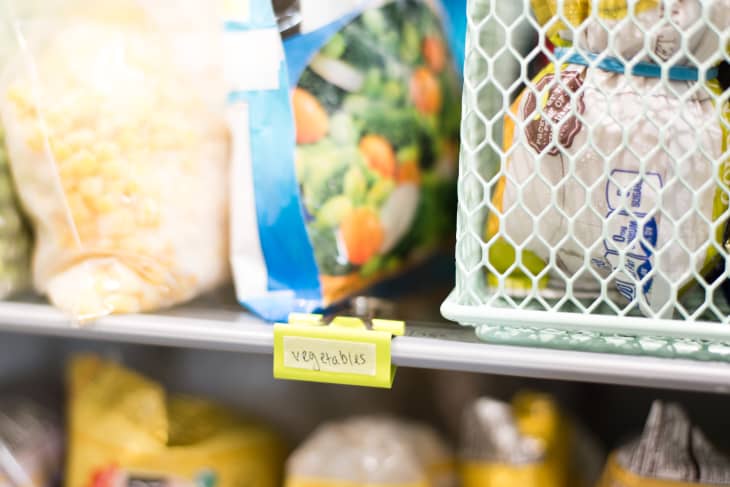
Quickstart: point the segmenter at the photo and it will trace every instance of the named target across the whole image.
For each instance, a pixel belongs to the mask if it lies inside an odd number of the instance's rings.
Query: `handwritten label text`
[[[376,376],[376,345],[372,343],[367,343],[294,336],[285,336],[283,339],[284,367],[326,372],[346,373],[372,376]]]

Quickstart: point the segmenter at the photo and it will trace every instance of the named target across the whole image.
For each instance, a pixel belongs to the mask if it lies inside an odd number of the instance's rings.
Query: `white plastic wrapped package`
[[[21,198],[37,236],[33,260],[34,286],[56,305],[82,321],[117,312],[136,312],[169,306],[188,299],[221,283],[227,276],[226,224],[228,139],[223,112],[225,98],[217,18],[214,8],[201,1],[140,3],[131,0],[81,1],[64,2],[60,8],[39,10],[42,14],[13,18],[18,47],[0,80],[0,113],[5,126],[11,165]]]
[[[380,417],[356,417],[344,421],[322,425],[292,454],[287,463],[285,487],[346,486],[356,487],[360,486],[421,487],[452,487],[455,481],[451,454],[434,431],[422,425]]]
[[[589,0],[566,1],[562,8],[569,25],[557,20],[557,2],[532,0],[536,15],[554,43],[565,47],[554,54],[562,63],[549,65],[520,96],[506,118],[504,147],[507,157],[493,203],[499,211],[491,215],[486,238],[501,237],[490,250],[490,261],[498,273],[508,273],[516,252],[507,248],[520,248],[524,276],[535,280],[540,288],[569,289],[576,296],[598,296],[604,289],[631,302],[637,301],[646,314],[671,312],[680,290],[711,268],[722,248],[724,225],[716,223],[727,208],[726,176],[722,161],[727,151],[727,103],[715,81],[715,65],[723,59],[726,39],[719,35],[730,27],[730,0],[642,1],[602,1],[593,11]],[[514,291],[526,291],[517,279],[507,279]],[[659,63],[673,66],[665,80]],[[496,286],[496,276],[490,276],[490,284]]]

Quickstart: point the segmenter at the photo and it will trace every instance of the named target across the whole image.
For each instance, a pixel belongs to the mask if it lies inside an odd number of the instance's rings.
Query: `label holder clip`
[[[274,359],[273,374],[275,378],[304,381],[383,388],[391,388],[394,380],[396,368],[391,361],[391,344],[393,336],[402,336],[405,332],[405,323],[402,321],[373,318],[367,323],[361,318],[345,316],[337,316],[328,324],[321,314],[290,313],[288,323],[278,323],[274,325]]]

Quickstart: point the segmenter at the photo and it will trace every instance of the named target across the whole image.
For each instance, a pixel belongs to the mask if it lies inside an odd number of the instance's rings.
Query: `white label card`
[[[295,336],[284,336],[283,341],[284,367],[325,372],[356,374],[370,376],[376,376],[376,345],[372,343],[367,343]]]

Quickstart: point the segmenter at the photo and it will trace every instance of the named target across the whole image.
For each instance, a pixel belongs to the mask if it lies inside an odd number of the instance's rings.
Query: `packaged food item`
[[[68,405],[69,431],[68,456],[65,481],[66,487],[130,487],[134,486],[227,487],[246,485],[257,487],[274,487],[279,485],[284,451],[277,437],[265,427],[244,419],[224,408],[199,399],[183,396],[168,395],[160,385],[126,369],[93,356],[82,356],[73,360],[69,368],[69,401]]]
[[[420,487],[448,487],[456,485],[450,452],[433,430],[422,425],[384,417],[355,417],[343,421],[327,423],[319,427],[287,460],[285,487],[361,486]]]
[[[57,419],[34,402],[24,398],[15,397],[0,399],[0,487],[51,487],[55,485],[60,475],[61,468],[62,438]]]
[[[589,435],[585,434],[562,414],[555,403],[549,396],[532,393],[521,393],[514,398],[511,404],[485,397],[477,400],[467,408],[463,416],[460,452],[462,483],[466,487],[559,487],[591,485],[597,476],[593,465],[600,467],[601,456]]]
[[[10,173],[7,152],[4,140],[4,131],[0,122],[0,299],[28,287],[30,279],[30,233],[19,207],[14,185]]]
[[[606,293],[618,302],[636,303],[645,314],[671,316],[680,291],[710,270],[723,250],[728,197],[726,175],[729,109],[717,80],[717,64],[725,57],[726,42],[717,34],[730,28],[730,0],[644,1],[532,0],[535,15],[555,45],[563,47],[554,53],[558,61],[542,71],[515,101],[505,118],[502,176],[493,195],[494,212],[490,213],[485,240],[491,240],[489,285],[497,287],[501,278],[507,291],[517,295],[539,291],[545,296],[560,296],[569,289],[573,296],[591,298]]]
[[[14,185],[11,178],[3,125],[0,119],[0,298],[5,297],[28,286],[30,279],[30,236],[28,228],[20,211]],[[0,24],[0,73],[2,73],[10,48],[10,30],[7,25]]]
[[[678,404],[656,401],[652,407],[641,437],[620,448],[609,457],[599,487],[680,487],[710,485],[730,485],[730,458],[716,449],[706,438],[703,433],[690,419],[682,408]]]
[[[82,320],[113,313],[145,311],[182,302],[221,283],[227,276],[227,205],[228,137],[225,122],[225,90],[220,15],[207,3],[190,0],[154,2],[77,0],[23,5],[21,0],[12,0],[25,14],[14,22],[18,46],[0,78],[0,108],[13,175],[36,235],[33,263],[34,286],[56,305]]]
[[[252,2],[250,16],[228,22],[228,42],[246,56],[251,67],[231,76],[236,89],[229,94],[229,118],[233,131],[232,264],[239,300],[253,311],[270,319],[283,319],[291,311],[309,312],[328,306],[426,256],[452,235],[455,211],[455,185],[459,107],[459,83],[436,3],[419,0],[391,1],[324,0],[319,2],[276,2],[279,26],[268,2]],[[285,31],[283,44],[276,30]]]

